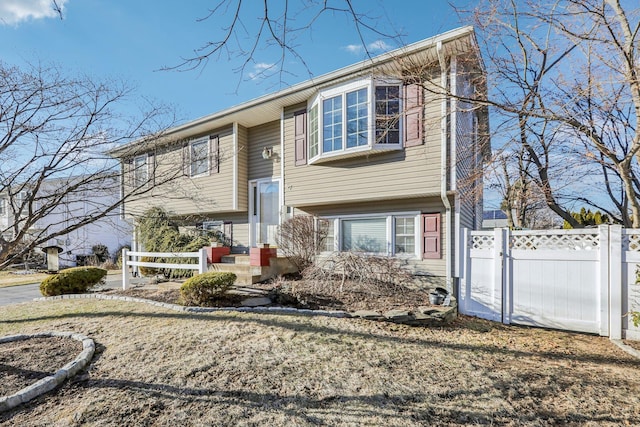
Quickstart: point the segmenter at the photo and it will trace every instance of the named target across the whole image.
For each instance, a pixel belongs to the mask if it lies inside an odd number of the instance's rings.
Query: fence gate
[[[506,229],[497,229],[493,231],[464,231],[465,254],[463,258],[459,294],[459,308],[462,313],[496,321],[609,335],[609,252],[608,227],[602,227],[598,229],[575,230],[510,231]]]

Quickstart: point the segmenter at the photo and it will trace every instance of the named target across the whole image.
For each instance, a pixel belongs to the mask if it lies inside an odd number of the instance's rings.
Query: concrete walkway
[[[32,284],[13,286],[0,288],[0,306],[4,306],[19,303],[31,301],[36,298],[42,297],[39,288],[39,283]],[[122,284],[122,274],[109,274],[106,279],[106,283],[103,287],[110,288],[121,288]]]

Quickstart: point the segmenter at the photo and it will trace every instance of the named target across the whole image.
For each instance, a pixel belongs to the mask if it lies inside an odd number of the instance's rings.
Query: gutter
[[[441,186],[440,193],[441,199],[445,208],[445,227],[447,232],[447,236],[446,240],[448,245],[447,254],[445,261],[446,265],[446,288],[451,294],[453,289],[452,285],[451,258],[453,254],[454,245],[451,244],[451,222],[451,206],[447,194],[447,101],[448,95],[445,95],[441,102],[441,121],[440,125],[441,135]],[[443,52],[442,41],[437,42],[436,50],[441,70],[441,85],[446,91],[448,83],[448,79],[446,63]]]

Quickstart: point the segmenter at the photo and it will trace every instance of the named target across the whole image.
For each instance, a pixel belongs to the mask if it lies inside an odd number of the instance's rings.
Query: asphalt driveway
[[[31,301],[35,298],[38,298],[42,296],[39,290],[39,283],[31,284],[5,287],[0,289],[0,306],[4,306],[19,303]],[[121,274],[109,274],[106,279],[105,287],[112,288],[118,288],[122,286],[122,278]]]

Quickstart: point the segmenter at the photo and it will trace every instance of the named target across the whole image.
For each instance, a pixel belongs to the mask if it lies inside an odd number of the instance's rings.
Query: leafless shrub
[[[279,248],[286,257],[301,271],[312,265],[316,256],[322,247],[327,236],[327,230],[323,227],[316,227],[314,217],[301,215],[295,216],[282,223],[279,227],[276,239]]]
[[[370,255],[354,252],[336,252],[330,256],[316,262],[303,271],[303,278],[311,283],[319,290],[329,291],[329,293],[351,291],[382,295],[387,295],[391,293],[400,293],[407,290],[407,284],[413,282],[413,277],[401,260],[391,257]]]

